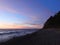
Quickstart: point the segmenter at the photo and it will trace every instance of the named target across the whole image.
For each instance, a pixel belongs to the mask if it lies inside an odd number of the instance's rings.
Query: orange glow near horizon
[[[37,28],[35,29],[43,28],[41,26],[37,25],[31,25],[27,24],[29,25],[25,24],[21,24],[19,25],[13,24],[0,24],[0,29],[28,29]],[[38,26],[39,26],[39,27],[38,28]]]

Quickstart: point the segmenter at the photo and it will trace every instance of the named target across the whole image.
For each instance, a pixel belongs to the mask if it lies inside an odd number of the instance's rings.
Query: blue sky
[[[42,28],[45,22],[49,17],[54,15],[56,12],[60,11],[60,2],[59,4],[60,0],[0,0],[0,26],[1,28],[8,28],[11,26],[11,28],[17,28],[17,27],[20,28],[21,26],[22,24],[22,28],[28,28],[26,27],[31,28],[38,28],[39,25],[39,28]],[[3,26],[1,27],[1,26],[2,24]],[[15,25],[16,27],[14,27]],[[5,24],[6,25],[4,25],[4,24]],[[5,26],[6,26],[7,27],[5,27]],[[20,26],[20,27],[19,27],[19,26]]]

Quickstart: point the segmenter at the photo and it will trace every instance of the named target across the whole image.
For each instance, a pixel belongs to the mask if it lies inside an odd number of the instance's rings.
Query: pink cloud
[[[18,25],[14,24],[0,24],[0,28],[4,29],[8,28],[6,29],[12,29],[10,28],[15,29],[30,29],[34,28],[38,29],[42,28],[42,25],[31,25],[27,24],[29,25],[25,24]]]
[[[11,13],[18,14],[31,18],[33,20],[35,20],[39,18],[35,16],[32,15],[34,14],[29,14],[28,11],[26,13],[26,10],[30,10],[32,9],[27,8],[22,11],[19,10],[19,11],[15,9],[14,9],[10,6],[0,5],[0,10],[5,10]]]

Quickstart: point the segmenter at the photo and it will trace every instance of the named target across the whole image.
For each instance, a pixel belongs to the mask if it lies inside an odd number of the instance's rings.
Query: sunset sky
[[[27,29],[38,28],[36,29],[42,28],[45,22],[49,17],[54,15],[56,12],[60,11],[60,0],[0,0],[0,28],[4,29],[7,28],[12,28],[16,29],[15,28],[23,29]]]

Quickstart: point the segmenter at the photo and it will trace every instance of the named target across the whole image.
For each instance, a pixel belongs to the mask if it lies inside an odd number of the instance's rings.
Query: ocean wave
[[[22,36],[28,34],[35,32],[37,30],[0,30],[0,42],[4,42],[14,37]]]

